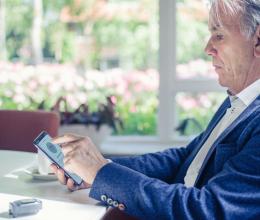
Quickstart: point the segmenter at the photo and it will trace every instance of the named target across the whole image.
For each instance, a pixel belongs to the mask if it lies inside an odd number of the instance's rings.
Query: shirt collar
[[[256,98],[260,93],[260,79],[258,79],[243,90],[241,92],[234,96],[234,95],[232,96],[228,90],[228,92],[231,103],[232,102],[237,98],[238,98],[247,106],[249,106]]]

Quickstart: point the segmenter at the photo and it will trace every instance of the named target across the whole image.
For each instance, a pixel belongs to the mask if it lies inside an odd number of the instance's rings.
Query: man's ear
[[[258,25],[254,36],[254,56],[259,58],[260,56],[260,25]]]

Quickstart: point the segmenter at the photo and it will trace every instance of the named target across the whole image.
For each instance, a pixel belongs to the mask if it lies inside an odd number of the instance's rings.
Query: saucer
[[[56,175],[52,173],[46,174],[40,174],[37,168],[38,167],[30,167],[26,169],[26,173],[27,173],[33,177],[33,179],[40,180],[48,181],[52,181],[57,180],[57,176]]]

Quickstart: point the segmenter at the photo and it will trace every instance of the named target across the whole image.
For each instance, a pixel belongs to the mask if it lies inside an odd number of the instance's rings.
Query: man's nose
[[[207,44],[204,50],[207,55],[212,56],[216,56],[217,55],[217,51],[213,45],[211,41],[211,39],[210,39]]]

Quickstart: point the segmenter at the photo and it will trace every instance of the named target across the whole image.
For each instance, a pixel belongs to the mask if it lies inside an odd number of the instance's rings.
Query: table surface
[[[9,208],[9,202],[19,199],[26,198],[37,198],[43,201],[43,208],[39,213],[35,215],[17,218],[26,220],[35,219],[35,220],[42,219],[56,219],[61,218],[65,219],[90,220],[101,219],[104,215],[106,211],[106,207],[100,205],[96,200],[92,199],[88,196],[89,192],[89,189],[81,190],[70,192],[67,188],[56,181],[36,180],[29,174],[25,172],[25,169],[35,164],[36,154],[32,153],[13,151],[0,150],[0,205],[0,219],[6,219],[10,218],[7,213]]]

